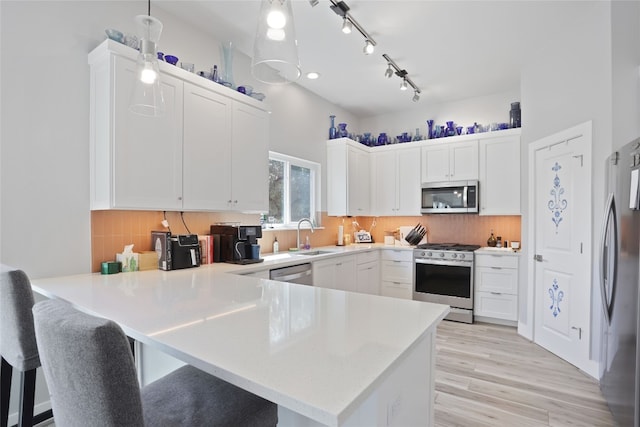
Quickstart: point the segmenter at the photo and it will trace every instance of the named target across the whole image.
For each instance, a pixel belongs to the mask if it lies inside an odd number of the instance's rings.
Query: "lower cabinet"
[[[489,320],[494,319],[502,321],[517,322],[518,316],[518,255],[514,254],[475,254],[475,273],[474,316],[486,318],[481,320]]]
[[[378,251],[372,251],[357,254],[356,257],[357,268],[356,275],[356,291],[360,293],[365,293],[375,295],[380,295],[380,280],[379,257]]]
[[[313,277],[313,286],[356,292],[357,271],[356,266],[356,255],[347,255],[345,256],[335,257],[324,260],[315,261],[312,263]]]
[[[408,299],[413,299],[412,279],[413,273],[413,254],[411,250],[383,249],[381,252],[381,280],[380,295]]]

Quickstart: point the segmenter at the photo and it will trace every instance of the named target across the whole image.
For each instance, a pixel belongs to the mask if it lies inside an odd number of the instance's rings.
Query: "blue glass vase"
[[[427,128],[428,126],[427,133],[427,139],[433,139],[434,137],[434,131],[433,127],[434,123],[434,120],[427,120]]]
[[[337,136],[337,129],[335,126],[335,115],[330,115],[330,119],[331,125],[329,131],[329,139],[335,139]]]
[[[348,132],[346,129],[347,124],[345,123],[339,123],[338,126],[339,127],[338,132],[338,137],[348,137]]]
[[[386,133],[383,132],[382,134],[381,132],[378,138],[378,142],[377,145],[386,145],[388,141]]]

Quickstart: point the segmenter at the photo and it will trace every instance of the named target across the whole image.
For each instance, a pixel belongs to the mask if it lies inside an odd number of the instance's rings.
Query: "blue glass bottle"
[[[329,134],[329,139],[335,139],[336,137],[337,130],[335,126],[335,115],[330,115],[331,127],[330,125]]]

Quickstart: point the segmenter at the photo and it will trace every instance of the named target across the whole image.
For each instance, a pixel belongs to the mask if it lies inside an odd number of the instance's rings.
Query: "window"
[[[286,226],[296,224],[301,218],[310,218],[314,221],[319,204],[317,200],[319,195],[320,165],[317,163],[269,151],[269,203],[268,224]]]

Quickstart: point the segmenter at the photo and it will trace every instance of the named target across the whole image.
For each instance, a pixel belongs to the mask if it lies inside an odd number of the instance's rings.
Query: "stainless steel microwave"
[[[433,183],[423,183],[421,190],[421,211],[423,214],[434,213],[479,213],[479,201],[478,180],[471,180],[469,181],[457,181]]]

